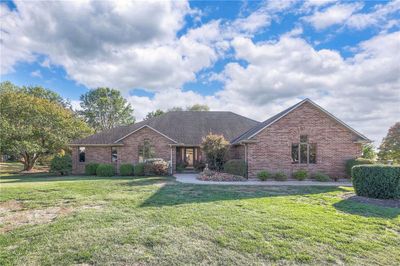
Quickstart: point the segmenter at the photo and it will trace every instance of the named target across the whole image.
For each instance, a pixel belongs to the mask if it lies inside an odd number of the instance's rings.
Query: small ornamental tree
[[[378,155],[379,159],[383,161],[392,160],[396,163],[400,163],[400,122],[398,122],[390,128],[388,132],[386,137],[383,140],[379,148],[379,152]]]
[[[206,156],[208,165],[210,169],[219,170],[221,170],[225,161],[225,157],[229,144],[229,142],[225,139],[223,135],[219,135],[210,133],[205,137],[203,138],[201,146]]]

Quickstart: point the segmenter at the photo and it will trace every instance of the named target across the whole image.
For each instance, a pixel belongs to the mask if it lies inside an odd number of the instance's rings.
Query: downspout
[[[170,145],[170,174],[173,175],[173,147],[174,146]]]
[[[248,144],[244,143],[245,152],[245,156],[246,170],[246,178],[248,178],[248,156],[247,152],[248,153],[247,149],[247,145]]]

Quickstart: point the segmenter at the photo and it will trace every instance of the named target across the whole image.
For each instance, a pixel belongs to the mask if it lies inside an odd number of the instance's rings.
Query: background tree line
[[[118,90],[109,88],[99,88],[90,90],[80,97],[80,110],[73,110],[70,102],[51,90],[38,86],[25,86],[19,87],[8,81],[0,83],[0,149],[1,155],[10,155],[21,161],[24,165],[24,170],[30,171],[39,159],[48,156],[52,156],[63,150],[68,151],[68,143],[75,139],[81,138],[100,131],[110,129],[117,126],[130,124],[135,122],[134,109],[121,94]],[[363,149],[363,157],[372,159],[389,160],[400,163],[400,121],[391,127],[379,148],[378,155],[372,145],[365,145]],[[210,111],[207,105],[196,104],[185,108],[174,107],[165,111],[158,109],[148,113],[145,119],[150,119],[171,111]]]

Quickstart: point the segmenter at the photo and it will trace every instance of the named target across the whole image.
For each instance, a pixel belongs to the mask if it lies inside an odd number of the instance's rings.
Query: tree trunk
[[[22,163],[24,164],[24,171],[31,171],[33,168],[36,162],[39,157],[39,156],[35,154],[32,156],[26,153],[22,154],[23,159]]]

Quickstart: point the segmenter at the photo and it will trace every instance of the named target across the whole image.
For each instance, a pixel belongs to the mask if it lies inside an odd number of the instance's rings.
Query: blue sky
[[[167,109],[173,106],[185,106],[197,103],[208,104],[212,110],[231,110],[258,120],[263,120],[305,97],[309,97],[367,136],[379,142],[389,127],[398,120],[399,107],[400,1],[338,1],[326,0],[288,1],[264,1],[122,2],[91,1],[85,2],[21,2],[1,1],[1,15],[3,22],[1,26],[1,81],[9,80],[18,85],[39,85],[52,89],[79,106],[79,96],[92,88],[106,86],[120,89],[135,109],[135,115],[139,120],[148,112],[157,108]]]

